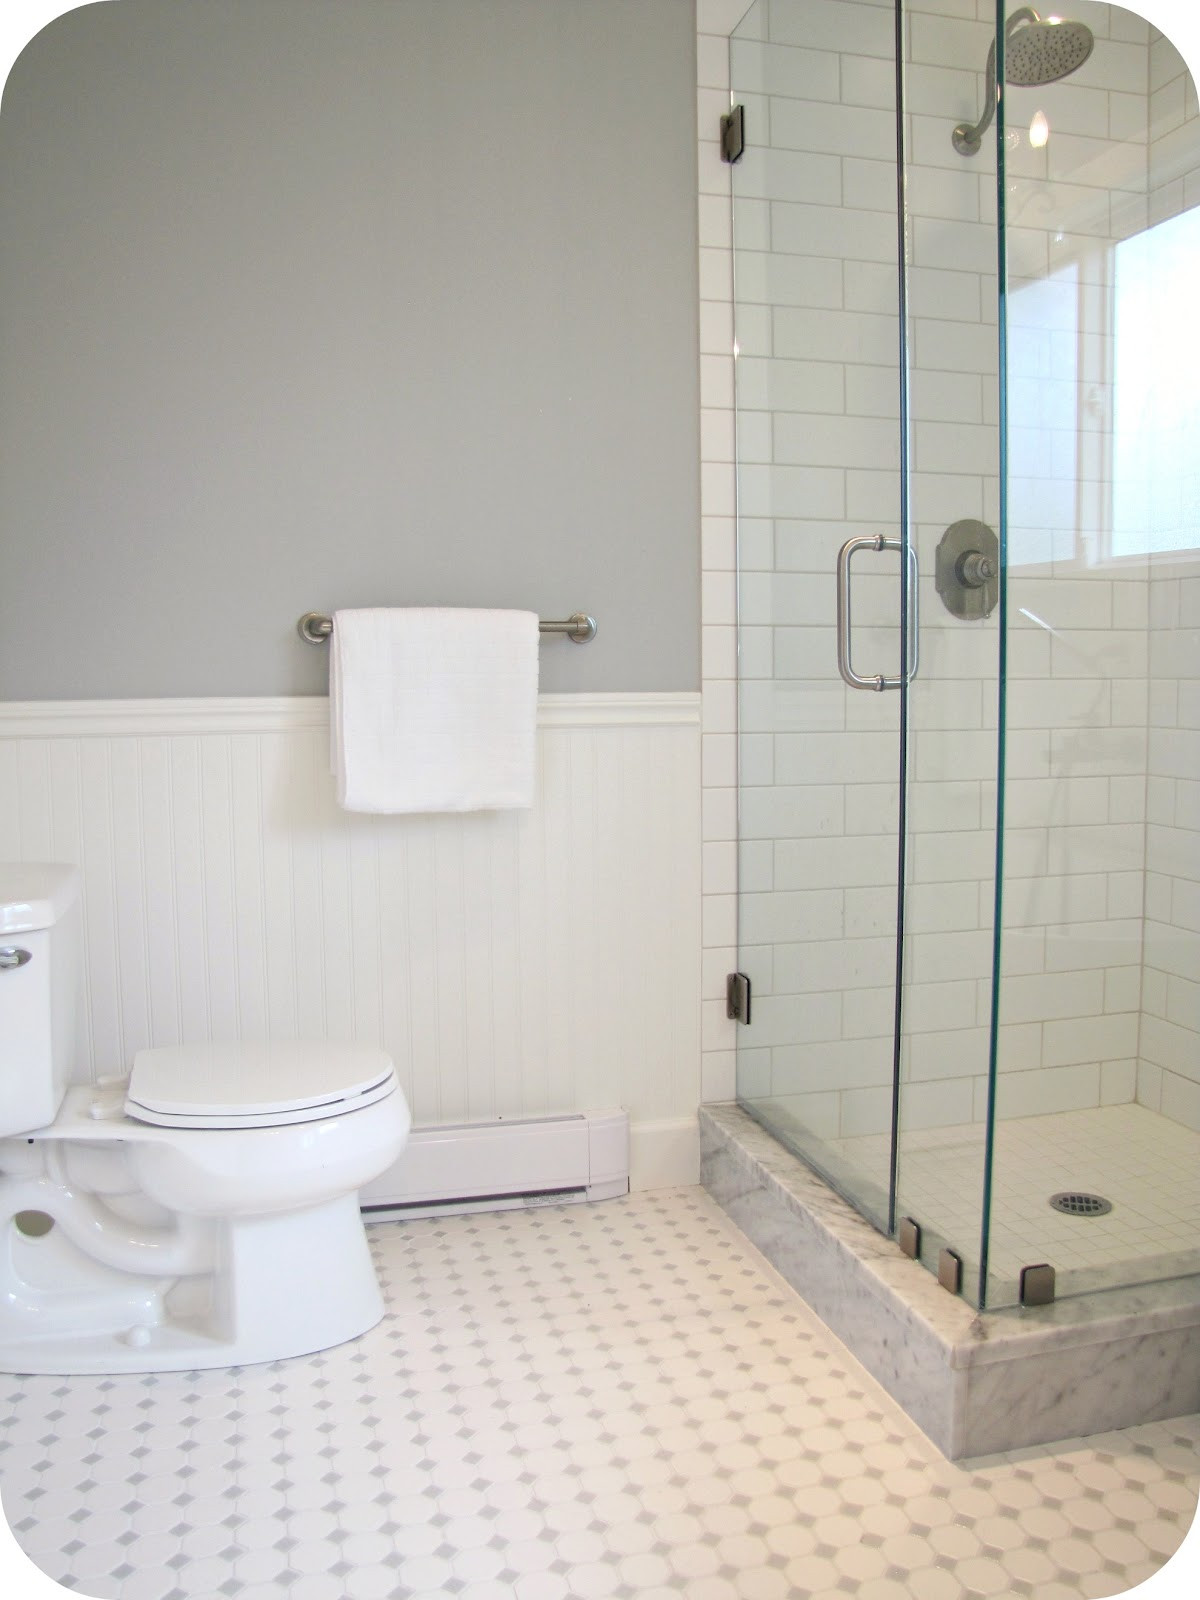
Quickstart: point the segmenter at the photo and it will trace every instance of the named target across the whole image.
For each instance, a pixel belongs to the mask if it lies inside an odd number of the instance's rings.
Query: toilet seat
[[[281,1126],[340,1116],[386,1098],[398,1088],[390,1057],[377,1048],[324,1041],[286,1041],[262,1043],[206,1043],[141,1050],[135,1056],[124,1105],[127,1117],[154,1126],[221,1129]]]

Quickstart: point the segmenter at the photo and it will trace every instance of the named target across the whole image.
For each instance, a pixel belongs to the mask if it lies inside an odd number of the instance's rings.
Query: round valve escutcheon
[[[962,519],[947,528],[937,548],[935,568],[935,583],[938,594],[951,614],[963,620],[979,620],[989,616],[999,601],[999,550],[996,535],[988,525],[975,519]]]

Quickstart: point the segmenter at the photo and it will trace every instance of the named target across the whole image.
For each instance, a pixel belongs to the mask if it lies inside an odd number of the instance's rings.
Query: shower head
[[[1031,7],[1022,7],[1008,18],[1005,31],[1005,78],[1009,85],[1026,87],[1060,81],[1084,64],[1092,52],[1095,37],[1085,24],[1055,18],[1044,20]],[[995,61],[996,48],[994,40],[988,53],[986,100],[982,116],[976,125],[960,124],[952,132],[952,143],[959,154],[971,156],[979,151],[983,134],[991,123],[996,110],[997,88]]]
[[[1010,85],[1033,86],[1059,81],[1077,70],[1092,53],[1094,38],[1090,29],[1083,23],[1054,19],[1047,21],[1032,22],[1016,29],[1006,43],[1005,78]]]

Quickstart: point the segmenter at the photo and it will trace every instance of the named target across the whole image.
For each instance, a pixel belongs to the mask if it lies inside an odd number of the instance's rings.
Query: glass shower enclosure
[[[737,1100],[873,1222],[975,1305],[997,1307],[1197,1272],[1200,1186],[1200,482],[1199,319],[1189,310],[1200,261],[1200,126],[1194,86],[1175,48],[1135,12],[1082,0],[1061,21],[1020,9],[909,0],[756,0],[731,38],[732,101],[743,109],[744,149],[733,165],[739,644],[739,967],[751,982],[751,1023],[738,1029]]]

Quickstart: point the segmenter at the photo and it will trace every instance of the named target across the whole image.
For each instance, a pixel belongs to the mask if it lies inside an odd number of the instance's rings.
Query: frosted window
[[[1197,305],[1197,263],[1200,259],[1200,209],[1191,209],[1118,244],[1115,249],[1112,552],[1114,556],[1194,549],[1200,542],[1200,460],[1196,443],[1200,436],[1200,309]]]

